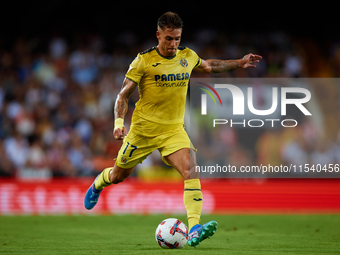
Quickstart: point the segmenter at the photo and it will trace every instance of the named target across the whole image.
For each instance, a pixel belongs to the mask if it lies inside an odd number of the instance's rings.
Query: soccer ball
[[[187,242],[188,238],[188,230],[185,224],[179,220],[175,218],[170,218],[163,220],[158,226],[155,233],[156,241],[158,242],[159,246],[165,249],[170,249],[183,248]]]

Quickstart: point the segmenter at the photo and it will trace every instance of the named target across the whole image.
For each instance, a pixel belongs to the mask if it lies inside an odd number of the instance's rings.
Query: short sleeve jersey
[[[184,123],[184,118],[186,98],[190,76],[193,69],[197,67],[201,64],[201,60],[194,51],[186,47],[179,47],[175,55],[171,57],[166,57],[161,54],[156,46],[138,54],[131,64],[126,75],[127,78],[137,83],[140,97],[136,105],[132,118],[131,127],[136,132],[148,136],[153,136],[177,128],[182,127]]]

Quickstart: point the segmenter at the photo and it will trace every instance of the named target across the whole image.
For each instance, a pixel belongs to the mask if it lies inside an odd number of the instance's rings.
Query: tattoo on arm
[[[208,63],[209,61],[211,68],[211,73],[219,73],[227,71],[239,67],[239,62],[236,60],[207,60]]]
[[[120,118],[124,118],[125,115],[128,109],[128,100],[130,96],[131,96],[137,85],[138,84],[126,78],[124,82],[121,90],[117,97],[115,104],[114,111],[115,119]]]

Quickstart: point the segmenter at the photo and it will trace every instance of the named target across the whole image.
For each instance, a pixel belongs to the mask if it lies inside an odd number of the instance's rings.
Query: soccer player
[[[128,70],[120,92],[117,97],[115,105],[115,124],[113,134],[115,139],[119,140],[123,139],[123,143],[118,155],[114,166],[104,169],[97,177],[86,193],[85,200],[85,209],[92,209],[98,201],[99,196],[104,187],[122,182],[131,174],[135,166],[140,163],[155,150],[158,149],[165,164],[172,166],[181,174],[184,180],[184,203],[187,213],[189,232],[188,245],[195,247],[203,240],[213,235],[217,228],[217,221],[211,221],[203,225],[199,225],[203,200],[199,175],[195,172],[196,160],[196,150],[193,146],[183,126],[186,98],[189,80],[192,71],[204,73],[220,73],[236,68],[242,68],[255,67],[254,63],[258,62],[263,57],[253,54],[249,54],[238,60],[203,60],[191,49],[179,46],[181,38],[183,23],[181,19],[176,13],[166,12],[158,20],[158,30],[156,34],[158,41],[158,45],[138,54],[131,64]],[[128,106],[128,99],[138,85],[139,99],[132,116],[130,132],[124,126],[124,119]]]

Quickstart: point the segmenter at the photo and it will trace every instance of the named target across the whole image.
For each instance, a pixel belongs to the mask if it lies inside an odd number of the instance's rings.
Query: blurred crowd
[[[137,36],[129,32],[119,35],[111,44],[98,34],[82,34],[70,39],[60,34],[46,38],[32,38],[18,37],[10,42],[0,41],[0,176],[37,177],[68,176],[93,176],[104,168],[112,165],[122,142],[114,140],[112,136],[114,103],[129,65],[138,53],[157,44],[156,38],[151,37],[139,43]],[[221,77],[306,77],[310,75],[306,61],[308,55],[302,43],[284,33],[278,32],[248,35],[241,33],[230,36],[213,30],[203,30],[189,35],[187,30],[181,44],[196,51],[201,58],[236,59],[250,52],[262,55],[263,59],[255,69],[247,70],[234,70],[221,75]],[[234,150],[230,150],[230,157],[237,161],[251,159],[253,163],[261,162],[264,152],[254,153],[238,146],[237,134],[227,138],[230,146],[241,150],[243,158],[237,158]],[[335,76],[340,76],[340,44],[333,44],[327,57],[330,68]],[[128,127],[135,102],[139,99],[137,89],[130,99],[126,122]],[[161,164],[157,156],[150,164]],[[289,160],[289,152],[284,160]],[[297,150],[297,146],[291,145],[293,149]],[[231,130],[227,132],[234,133],[238,131]],[[198,77],[197,73],[192,77]]]

